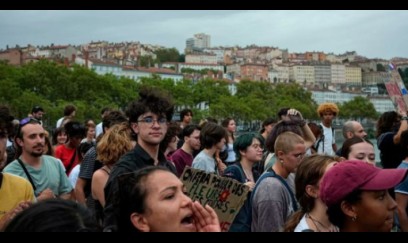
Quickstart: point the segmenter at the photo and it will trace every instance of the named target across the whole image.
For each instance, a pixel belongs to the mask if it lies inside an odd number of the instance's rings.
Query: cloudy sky
[[[396,56],[408,58],[408,10],[399,11],[385,10],[352,11],[324,10],[311,11],[255,10],[184,10],[180,11],[170,10],[161,11],[157,10],[142,11],[138,10],[124,11],[48,11],[31,10],[27,11],[6,11],[0,10],[0,49],[17,45],[23,46],[30,44],[34,45],[65,44],[82,44],[94,41],[105,40],[110,42],[133,41],[162,45],[166,47],[175,47],[183,53],[186,39],[191,37],[196,33],[205,33],[211,35],[211,46],[233,46],[238,45],[242,47],[253,44],[264,46],[270,46],[287,49],[291,52],[320,51],[340,54],[349,51],[355,51],[359,54],[371,58],[379,57],[388,59]]]

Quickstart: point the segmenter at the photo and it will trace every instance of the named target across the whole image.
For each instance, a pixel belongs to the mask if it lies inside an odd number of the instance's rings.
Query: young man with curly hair
[[[318,148],[318,149],[317,153],[322,154],[330,155],[334,155],[337,150],[337,146],[335,140],[335,133],[333,128],[332,127],[332,123],[335,118],[339,113],[339,109],[335,103],[321,103],[316,111],[321,119],[321,121],[320,125],[322,126],[323,130],[323,134],[322,143]]]
[[[114,208],[114,196],[119,189],[117,178],[122,174],[136,171],[147,166],[160,166],[165,167],[176,175],[176,170],[173,164],[166,159],[163,153],[159,150],[159,146],[165,136],[168,129],[168,123],[172,118],[174,110],[174,104],[169,96],[151,89],[145,89],[139,92],[139,99],[130,103],[126,112],[129,119],[129,124],[132,130],[137,136],[137,144],[135,148],[121,157],[112,169],[108,180],[104,190],[106,202],[104,210],[104,226],[106,231],[117,231],[117,222],[118,208]]]

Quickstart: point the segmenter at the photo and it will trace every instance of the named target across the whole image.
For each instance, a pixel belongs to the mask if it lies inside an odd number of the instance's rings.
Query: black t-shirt
[[[140,146],[136,145],[134,149],[122,156],[119,160],[115,165],[111,172],[108,180],[104,189],[105,195],[104,221],[103,225],[105,229],[110,228],[115,229],[117,225],[117,221],[116,217],[119,213],[118,212],[119,209],[114,207],[115,195],[119,189],[117,177],[125,173],[128,173],[136,171],[147,166],[154,166],[154,161],[146,151]],[[163,153],[159,152],[158,159],[159,161],[158,166],[164,166],[177,176],[177,172],[175,167],[172,163],[167,161]]]
[[[381,152],[380,151],[380,155],[381,163],[383,168],[397,168],[404,158],[401,146],[398,144],[394,144],[394,143],[393,139],[396,134],[395,132],[388,132],[383,134],[382,134],[378,137],[377,142],[378,147]]]

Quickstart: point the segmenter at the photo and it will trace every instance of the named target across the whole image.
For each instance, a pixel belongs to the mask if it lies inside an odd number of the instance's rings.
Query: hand
[[[302,115],[298,110],[292,108],[288,110],[287,115],[290,116],[297,116],[302,120],[303,120],[303,116]]]
[[[399,110],[399,114],[403,117],[406,117],[407,116],[407,112],[402,110]]]
[[[213,208],[212,208],[208,205],[202,206],[198,201],[194,201],[192,204],[194,223],[198,232],[221,232],[220,224],[219,221],[218,217]]]
[[[50,188],[48,188],[46,189],[40,193],[38,197],[37,198],[38,202],[39,201],[47,199],[56,198],[56,197],[53,192]]]
[[[255,183],[251,181],[249,181],[243,184],[249,187],[249,191],[253,191],[254,187],[255,187]]]
[[[216,158],[217,166],[218,170],[221,176],[223,174],[224,172],[224,171],[227,167],[222,161],[220,158]]]
[[[0,220],[0,231],[3,231],[9,222],[18,214],[32,205],[32,202],[28,201],[21,201],[16,207],[9,211],[5,214],[3,216]]]

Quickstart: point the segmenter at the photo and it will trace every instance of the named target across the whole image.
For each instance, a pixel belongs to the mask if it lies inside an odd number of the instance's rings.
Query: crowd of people
[[[142,89],[137,100],[130,102],[125,112],[108,108],[101,109],[101,121],[97,126],[92,119],[80,122],[75,119],[76,106],[67,105],[51,134],[47,132],[42,121],[45,111],[41,106],[34,106],[29,116],[19,120],[14,118],[6,105],[0,105],[0,231],[13,232],[56,231],[77,232],[93,231],[116,232],[222,232],[217,211],[210,206],[191,199],[180,177],[185,169],[189,167],[222,177],[232,178],[249,189],[245,202],[227,229],[231,232],[349,232],[353,231],[372,232],[408,231],[408,181],[406,177],[408,165],[408,119],[406,111],[392,111],[384,113],[377,122],[377,145],[366,139],[367,134],[359,121],[348,121],[343,124],[342,134],[345,140],[341,148],[337,148],[335,131],[332,125],[340,111],[335,103],[322,103],[317,110],[321,123],[308,122],[296,108],[282,108],[276,116],[265,119],[259,132],[236,135],[236,121],[229,117],[220,122],[210,117],[195,125],[191,108],[180,111],[180,121],[173,121],[174,103],[170,95],[151,89]],[[380,149],[381,168],[376,167],[374,145]]]

